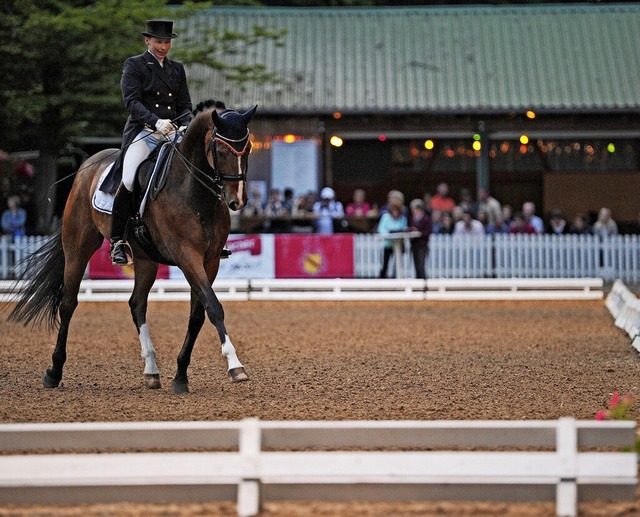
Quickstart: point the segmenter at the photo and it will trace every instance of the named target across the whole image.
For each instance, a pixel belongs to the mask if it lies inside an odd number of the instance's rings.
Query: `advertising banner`
[[[130,279],[134,278],[134,266],[116,266],[112,265],[109,254],[109,241],[104,239],[101,248],[95,252],[88,265],[88,277],[91,279]],[[157,278],[162,279],[169,279],[169,266],[160,264],[158,270]]]
[[[275,271],[274,236],[266,234],[254,234],[250,235],[236,234],[230,234],[226,246],[232,251],[232,255],[227,259],[221,260],[217,279],[270,279],[275,277]],[[170,267],[170,279],[183,279],[185,275],[176,267]]]
[[[354,257],[354,234],[321,235],[313,234],[296,235],[292,234],[275,235],[276,249],[276,261],[275,272],[276,278],[353,278],[355,274]]]

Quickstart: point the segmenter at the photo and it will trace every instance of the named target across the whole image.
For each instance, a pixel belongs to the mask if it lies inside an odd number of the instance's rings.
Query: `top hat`
[[[177,34],[172,32],[173,30],[173,22],[168,20],[148,20],[146,23],[146,31],[141,34],[148,37],[155,37],[161,39],[172,39],[177,37]]]

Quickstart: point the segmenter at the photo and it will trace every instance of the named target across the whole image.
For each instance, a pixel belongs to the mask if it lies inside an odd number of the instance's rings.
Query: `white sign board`
[[[308,140],[289,143],[273,141],[271,151],[271,187],[282,191],[286,188],[292,188],[295,195],[304,194],[310,191],[316,192],[318,188],[318,145],[315,141]]]

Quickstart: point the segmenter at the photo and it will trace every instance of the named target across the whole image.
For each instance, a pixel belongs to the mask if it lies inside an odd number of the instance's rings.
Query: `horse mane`
[[[183,140],[180,146],[183,152],[187,153],[195,146],[201,146],[204,135],[213,128],[213,122],[211,116],[211,110],[198,112],[188,126],[188,127]]]

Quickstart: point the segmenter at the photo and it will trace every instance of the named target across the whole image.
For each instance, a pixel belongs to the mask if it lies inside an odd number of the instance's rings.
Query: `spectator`
[[[602,239],[617,235],[618,235],[618,227],[616,222],[612,218],[610,209],[602,207],[599,212],[597,221],[593,224],[593,233],[598,236]]]
[[[460,191],[460,201],[458,205],[463,211],[469,211],[474,219],[476,215],[476,207],[473,201],[470,190],[466,188],[462,188]]]
[[[267,203],[264,209],[264,212],[267,217],[282,217],[288,215],[286,208],[282,200],[280,191],[277,189],[272,189],[269,194],[269,199],[268,197]]]
[[[568,228],[566,220],[562,213],[559,209],[554,209],[551,213],[547,231],[547,233],[557,235],[563,235],[568,233]]]
[[[508,204],[504,204],[502,207],[502,220],[507,229],[510,227],[513,221],[513,210],[512,206]]]
[[[352,202],[347,205],[345,212],[347,216],[356,217],[366,217],[370,215],[372,210],[370,204],[366,200],[366,192],[362,189],[355,189],[353,195]]]
[[[410,204],[411,217],[410,228],[420,232],[421,236],[411,240],[411,250],[414,262],[416,278],[421,279],[426,279],[426,274],[425,266],[428,250],[428,242],[432,229],[431,219],[425,210],[425,206],[423,201],[419,199],[413,199]]]
[[[470,210],[465,210],[463,213],[463,218],[455,224],[453,235],[458,236],[468,236],[479,237],[485,235],[484,227],[481,222],[473,218]]]
[[[460,206],[456,205],[451,212],[452,219],[454,227],[459,221],[462,221],[464,213],[464,209]]]
[[[382,215],[379,222],[377,232],[382,234],[396,232],[404,230],[408,227],[407,219],[403,212],[403,205],[394,202],[388,203],[387,210]],[[380,273],[380,278],[387,278],[387,271],[391,255],[393,254],[393,244],[391,239],[384,239],[383,264]]]
[[[569,229],[569,234],[578,235],[591,235],[592,231],[588,223],[587,215],[580,213],[578,213],[574,218],[573,222]]]
[[[251,196],[247,204],[243,210],[243,215],[250,217],[261,217],[264,213],[264,207],[262,201],[262,195],[260,189],[255,186],[251,191]]]
[[[454,230],[454,222],[451,213],[447,212],[441,212],[440,222],[438,226],[438,231],[433,233],[444,234],[452,234]]]
[[[335,193],[333,189],[329,187],[326,187],[321,190],[320,200],[315,202],[313,206],[313,213],[317,216],[316,227],[317,233],[324,234],[334,234],[334,218],[344,218],[344,209],[342,203],[335,200]]]
[[[390,190],[387,195],[387,201],[380,210],[380,215],[382,215],[388,211],[388,206],[393,205],[400,206],[403,214],[406,219],[407,215],[407,209],[404,204],[405,200],[404,194],[397,190]]]
[[[282,200],[280,191],[277,189],[271,189],[263,214],[269,219],[265,223],[265,229],[275,233],[286,232],[290,230],[290,215],[285,206]]]
[[[536,233],[540,234],[544,233],[544,224],[541,218],[534,213],[536,208],[534,202],[525,202],[522,206],[522,214],[526,222],[530,224],[534,229]]]
[[[432,233],[436,234],[440,233],[440,230],[442,226],[442,217],[443,213],[439,210],[432,210],[431,213]]]
[[[436,190],[436,194],[432,196],[431,201],[431,210],[439,210],[443,212],[447,212],[451,213],[455,205],[454,201],[449,195],[449,188],[448,183],[442,182],[438,184]]]
[[[289,215],[292,213],[294,201],[294,192],[292,188],[288,187],[284,189],[283,200],[283,204]]]
[[[503,220],[501,214],[495,220],[494,224],[488,224],[485,230],[486,234],[505,234],[509,232],[509,227]]]
[[[2,213],[1,220],[1,225],[3,233],[11,235],[15,237],[25,236],[26,232],[26,224],[27,214],[25,210],[20,207],[20,196],[10,196],[7,201],[7,209]]]
[[[516,212],[513,217],[513,221],[509,228],[509,234],[536,234],[538,233],[534,227],[526,220],[522,212]]]
[[[480,209],[476,212],[476,216],[475,219],[476,219],[482,224],[484,231],[485,235],[487,232],[488,228],[492,228],[494,227],[492,225],[490,226],[488,222],[486,210]]]
[[[425,212],[429,215],[431,215],[432,211],[431,200],[432,200],[432,196],[430,193],[426,192],[423,196],[422,200],[424,204],[425,210]]]
[[[482,210],[486,212],[487,220],[487,225],[493,225],[498,217],[502,215],[502,208],[500,203],[496,198],[492,197],[487,189],[480,187],[477,192],[477,211]]]
[[[309,193],[297,195],[292,207],[291,216],[294,220],[292,223],[291,231],[297,233],[311,233],[315,231],[315,217],[313,213],[313,206],[316,200],[316,196],[315,192],[307,192]]]

